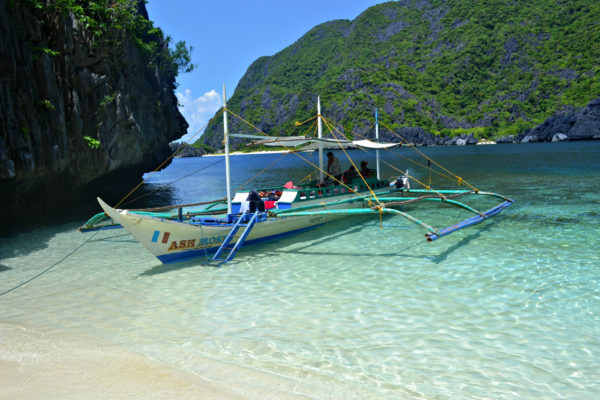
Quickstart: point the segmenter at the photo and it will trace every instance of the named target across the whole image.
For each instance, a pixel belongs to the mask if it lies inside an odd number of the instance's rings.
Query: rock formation
[[[501,138],[497,143],[509,143],[550,142],[564,141],[600,139],[600,97],[588,103],[588,105],[580,109],[570,109],[558,113],[534,128],[518,135]]]
[[[153,63],[132,37],[125,36],[118,44],[95,42],[93,36],[72,13],[51,13],[14,1],[0,0],[0,194],[0,221],[19,217],[44,218],[46,213],[73,206],[79,200],[90,201],[96,195],[119,199],[140,180],[143,173],[156,167],[170,155],[168,143],[182,136],[188,126],[177,107],[177,100],[173,93],[176,73],[171,68],[166,70]],[[139,12],[147,19],[145,6],[140,1]],[[167,46],[160,36],[159,46]]]
[[[195,147],[186,143],[172,142],[170,146],[171,153],[175,153],[175,158],[200,157],[208,153],[204,148]]]

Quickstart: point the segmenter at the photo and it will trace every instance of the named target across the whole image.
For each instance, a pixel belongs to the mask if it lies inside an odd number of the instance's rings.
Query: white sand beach
[[[153,399],[201,399],[243,398],[228,390],[193,374],[175,369],[161,363],[87,337],[57,332],[48,332],[14,325],[0,324],[0,399],[132,399],[136,398]]]
[[[157,360],[152,360],[114,345],[102,342],[98,339],[70,332],[53,331],[46,328],[35,328],[0,322],[0,400],[51,399],[203,399],[262,399],[266,398],[289,399],[305,398],[305,396],[294,394],[295,384],[288,384],[278,377],[208,359],[206,361],[206,377],[174,368]]]

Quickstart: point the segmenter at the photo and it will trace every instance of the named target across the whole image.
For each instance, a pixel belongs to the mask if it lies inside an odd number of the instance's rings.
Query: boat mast
[[[323,142],[319,141],[318,145],[319,167],[319,183],[324,182],[323,175]],[[320,96],[318,96],[317,99],[318,126],[318,138],[321,139],[322,137],[322,126],[321,115]]]
[[[375,112],[375,136],[376,142],[379,142],[379,138],[378,119],[378,111],[376,107]],[[377,179],[381,179],[380,174],[380,163],[379,150],[376,150],[376,165]]]
[[[225,83],[223,83],[223,109],[224,137],[225,153],[226,187],[227,204],[228,214],[232,213],[231,195],[230,180],[230,171],[229,148],[228,123],[227,117],[226,104],[226,92]]]

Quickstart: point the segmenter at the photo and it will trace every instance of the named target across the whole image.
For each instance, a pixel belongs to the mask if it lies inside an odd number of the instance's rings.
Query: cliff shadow
[[[0,260],[16,257],[21,257],[47,248],[49,242],[55,235],[69,231],[74,231],[95,215],[103,211],[96,200],[96,191],[83,192],[77,197],[68,202],[63,203],[62,207],[51,211],[38,213],[27,218],[15,218],[7,221],[3,221],[0,225]],[[153,187],[144,185],[135,193],[138,199],[130,204],[127,208],[143,208],[172,203],[174,195],[171,187],[157,189]],[[110,204],[117,204],[123,196],[121,191],[118,195],[114,194],[106,196],[106,201]],[[81,241],[87,239],[83,234]]]

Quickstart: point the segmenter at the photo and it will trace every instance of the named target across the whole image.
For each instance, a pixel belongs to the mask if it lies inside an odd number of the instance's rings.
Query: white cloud
[[[200,97],[194,98],[190,89],[186,89],[182,92],[176,92],[176,96],[180,105],[179,109],[187,121],[189,125],[187,132],[179,141],[184,141],[192,143],[199,139],[204,131],[208,122],[219,109],[222,105],[222,101],[221,97],[214,89],[205,93]]]

